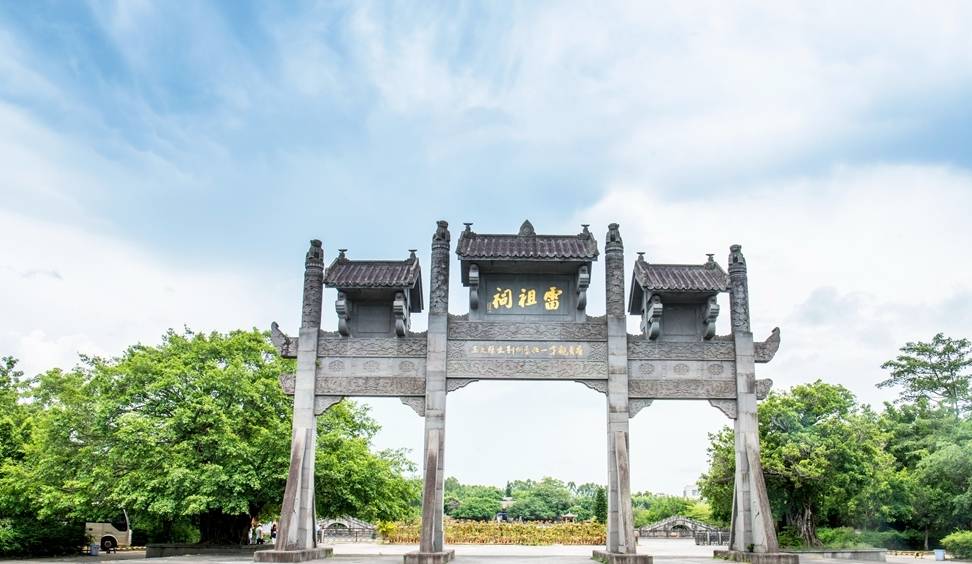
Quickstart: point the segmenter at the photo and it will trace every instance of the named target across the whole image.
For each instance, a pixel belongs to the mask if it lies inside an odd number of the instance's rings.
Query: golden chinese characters
[[[543,295],[545,309],[550,311],[559,309],[560,303],[559,297],[564,291],[554,286],[551,286]]]
[[[521,288],[520,290],[519,299],[518,303],[521,308],[526,307],[537,304],[536,293],[536,289],[531,289]]]
[[[505,289],[497,287],[492,300],[492,305],[493,309],[498,309],[502,307],[509,309],[513,307],[512,289]]]

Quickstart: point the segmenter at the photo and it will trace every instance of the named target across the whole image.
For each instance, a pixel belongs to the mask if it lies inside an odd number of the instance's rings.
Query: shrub
[[[778,541],[781,547],[792,548],[800,548],[804,545],[802,537],[800,535],[793,527],[787,526],[782,529],[778,534]]]
[[[606,543],[606,529],[604,525],[595,522],[561,523],[529,522],[513,523],[463,521],[449,519],[445,523],[445,542],[451,544],[496,544],[529,545],[569,544],[582,545],[597,545]],[[394,544],[413,544],[419,542],[420,528],[418,524],[408,524],[398,523],[395,527],[382,535],[387,542]]]
[[[972,558],[972,530],[967,531],[956,531],[941,539],[941,543],[946,550],[954,556],[958,558]]]
[[[62,522],[50,520],[39,520],[33,517],[0,518],[0,556],[15,556],[19,555],[48,556],[73,553],[85,544],[85,533],[83,523],[73,522]]]

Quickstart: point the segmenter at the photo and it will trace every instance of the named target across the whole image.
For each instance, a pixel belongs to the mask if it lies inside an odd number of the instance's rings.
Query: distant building
[[[700,499],[700,495],[698,487],[695,485],[686,485],[683,489],[683,497],[690,499]]]

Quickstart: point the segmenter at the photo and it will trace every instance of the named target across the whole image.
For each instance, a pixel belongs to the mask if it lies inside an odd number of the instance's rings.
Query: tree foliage
[[[41,519],[103,520],[125,507],[136,522],[158,527],[156,540],[188,540],[173,537],[189,523],[197,529],[200,542],[237,543],[244,539],[252,518],[272,518],[278,512],[289,464],[292,400],[282,393],[277,376],[293,369],[293,362],[281,359],[263,334],[258,331],[200,334],[167,332],[159,346],[135,345],[115,359],[85,358],[73,371],[51,370],[31,379],[29,387],[21,387],[22,404],[31,408],[29,437],[22,449],[22,460],[4,466],[0,495],[35,500],[34,514]],[[362,406],[343,401],[319,417],[317,468],[318,515],[350,514],[367,519],[398,519],[413,514],[419,493],[417,484],[402,475],[415,470],[400,451],[371,452],[370,441],[378,427]]]
[[[774,514],[783,517],[787,525],[794,527],[806,544],[817,545],[816,526],[822,523],[851,523],[866,527],[875,525],[893,517],[893,509],[886,501],[901,485],[894,472],[893,459],[883,448],[887,437],[878,424],[878,416],[865,406],[858,406],[853,395],[847,388],[818,382],[797,386],[788,393],[773,393],[758,408],[762,449],[761,458]],[[732,429],[726,428],[711,437],[709,470],[700,481],[702,494],[712,503],[713,515],[722,518],[730,516],[735,459]]]
[[[877,387],[902,386],[901,401],[910,402],[928,400],[949,406],[957,419],[972,407],[972,343],[967,339],[951,339],[940,333],[932,338],[931,342],[909,342],[900,349],[900,354],[893,360],[886,361],[881,367],[890,371],[890,377],[879,383]]]

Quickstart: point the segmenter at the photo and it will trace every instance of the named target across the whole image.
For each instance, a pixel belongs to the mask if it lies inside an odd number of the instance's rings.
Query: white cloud
[[[72,226],[32,219],[0,210],[0,308],[5,323],[0,331],[0,351],[20,358],[26,374],[33,374],[55,366],[70,367],[77,363],[77,354],[115,356],[135,342],[156,343],[167,328],[181,330],[184,325],[202,331],[257,327],[265,330],[277,315],[295,310],[299,299],[299,278],[292,276],[276,277],[196,264],[173,264],[153,255],[152,251]],[[57,276],[36,274],[54,272]]]
[[[774,326],[782,327],[782,347],[772,363],[757,366],[758,377],[774,379],[776,390],[818,379],[847,386],[862,400],[876,404],[896,397],[893,390],[878,390],[873,386],[886,377],[880,367],[908,340],[927,340],[940,330],[961,338],[972,326],[972,310],[963,304],[972,290],[972,263],[963,259],[972,240],[972,225],[964,218],[972,205],[972,174],[940,167],[878,165],[837,169],[821,177],[796,179],[739,191],[727,190],[700,201],[669,201],[646,188],[619,185],[577,219],[600,225],[619,221],[630,264],[636,250],[645,250],[647,261],[661,263],[701,263],[711,251],[724,266],[730,243],[741,243],[748,263],[754,333],[757,339],[765,338]],[[706,435],[726,422],[713,410],[670,401],[647,408],[632,423],[632,464],[636,486],[676,492],[706,468]],[[669,465],[657,465],[658,458],[679,461],[685,471],[675,473]],[[601,295],[603,273],[595,273],[592,295]],[[721,316],[721,332],[728,332],[726,315]],[[637,331],[633,319],[628,329]]]

